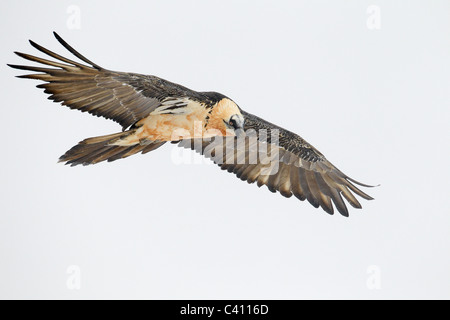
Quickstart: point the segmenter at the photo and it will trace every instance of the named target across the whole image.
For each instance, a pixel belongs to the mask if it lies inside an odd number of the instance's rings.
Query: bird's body
[[[137,123],[137,126],[142,126],[142,130],[138,130],[138,135],[151,140],[174,141],[180,140],[176,134],[177,130],[188,135],[193,138],[199,138],[215,136],[217,134],[224,136],[227,135],[226,127],[224,127],[222,119],[229,117],[234,114],[240,114],[239,108],[234,102],[229,99],[224,97],[209,108],[199,102],[186,100],[186,107],[179,108],[176,113],[167,113],[165,108],[155,110],[147,117]]]
[[[278,191],[287,198],[294,195],[301,200],[307,199],[313,206],[322,208],[329,213],[333,213],[332,202],[340,213],[347,216],[348,212],[341,195],[354,207],[361,208],[360,204],[353,195],[353,192],[366,199],[372,199],[352,184],[364,185],[348,177],[331,164],[319,151],[296,134],[272,124],[241,109],[234,101],[219,93],[213,92],[198,92],[154,76],[111,71],[103,68],[85,58],[55,34],[59,42],[72,53],[88,65],[72,61],[30,41],[34,47],[57,60],[53,61],[17,52],[20,57],[55,68],[9,65],[14,68],[38,72],[18,77],[44,80],[45,84],[37,85],[51,95],[49,98],[64,105],[118,122],[123,128],[122,132],[83,140],[63,155],[59,160],[71,165],[84,164],[93,164],[106,160],[111,161],[127,157],[139,152],[145,153],[154,150],[169,141],[194,150],[210,158],[224,169],[234,173],[240,178],[250,183],[257,182],[258,186],[267,185],[272,192]]]

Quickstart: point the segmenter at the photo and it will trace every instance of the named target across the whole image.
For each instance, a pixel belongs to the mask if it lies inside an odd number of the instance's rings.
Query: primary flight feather
[[[45,48],[30,40],[30,44],[56,61],[16,52],[22,58],[45,65],[41,67],[8,64],[13,68],[37,72],[17,77],[41,80],[46,82],[37,86],[49,94],[51,99],[64,105],[118,122],[122,127],[122,132],[83,140],[60,157],[60,161],[73,165],[87,165],[124,158],[139,152],[146,153],[156,149],[168,141],[196,151],[211,159],[223,169],[235,173],[237,177],[249,183],[256,182],[259,187],[265,184],[272,193],[278,191],[285,197],[295,196],[301,200],[307,199],[315,208],[321,207],[330,214],[334,213],[333,204],[342,215],[348,216],[348,210],[343,198],[355,208],[362,208],[354,194],[368,200],[373,199],[354,185],[369,187],[350,178],[334,166],[315,148],[298,135],[244,111],[232,100],[218,92],[198,92],[154,76],[112,71],[95,64],[76,51],[55,32],[55,37],[64,47],[85,64],[68,59]]]

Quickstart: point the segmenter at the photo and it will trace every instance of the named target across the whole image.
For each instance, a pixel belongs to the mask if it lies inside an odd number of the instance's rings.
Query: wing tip
[[[347,207],[345,211],[341,211],[338,207],[338,210],[341,216],[348,218],[349,218],[349,213]]]
[[[55,38],[60,42],[63,41],[61,42],[65,42],[59,34],[55,31],[52,32]]]
[[[362,183],[345,175],[345,179],[347,179],[347,180],[352,182],[360,186],[361,186],[369,188],[379,187],[382,184],[374,185],[370,185]]]
[[[31,46],[35,47],[38,46],[37,43],[36,44],[33,40],[29,39],[28,38],[28,42],[29,42]]]
[[[321,207],[324,211],[330,215],[334,215],[334,210],[332,206],[321,206]]]
[[[94,63],[81,54],[77,51],[64,40],[59,34],[54,31],[53,30],[53,34],[57,41],[70,52],[78,58],[86,63],[90,64],[93,67],[98,70],[105,70],[102,67]]]
[[[22,57],[27,54],[17,51],[13,51],[13,53],[21,57]]]

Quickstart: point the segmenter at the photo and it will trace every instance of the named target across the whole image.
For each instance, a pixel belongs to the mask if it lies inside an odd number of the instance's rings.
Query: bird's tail
[[[69,150],[59,158],[59,162],[64,162],[73,166],[80,164],[84,165],[95,164],[102,161],[113,161],[119,159],[125,158],[139,152],[146,153],[156,149],[165,143],[165,141],[148,141],[142,144],[138,143],[133,145],[127,146],[114,145],[113,143],[125,138],[134,133],[135,129],[103,136],[89,138],[80,142]]]

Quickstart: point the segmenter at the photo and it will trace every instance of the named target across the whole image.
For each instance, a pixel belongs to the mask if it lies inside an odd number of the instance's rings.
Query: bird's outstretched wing
[[[242,111],[245,118],[245,135],[243,139],[216,137],[211,139],[197,140],[182,140],[178,146],[193,149],[214,161],[224,170],[235,173],[237,177],[249,183],[256,182],[259,187],[265,184],[272,193],[278,191],[285,197],[295,196],[302,201],[306,199],[316,208],[321,207],[331,215],[334,211],[332,203],[343,216],[348,216],[348,210],[342,196],[355,208],[361,208],[359,201],[355,198],[354,193],[368,200],[374,199],[357,188],[355,184],[366,187],[370,186],[362,184],[348,177],[327,160],[320,152],[299,136],[251,114]]]
[[[15,53],[25,59],[46,65],[42,67],[18,65],[8,65],[14,68],[39,73],[17,76],[21,78],[38,79],[47,82],[36,87],[44,89],[50,95],[49,99],[66,105],[72,109],[76,109],[116,121],[125,129],[144,118],[161,105],[174,108],[183,107],[183,99],[178,99],[186,97],[192,100],[207,101],[208,97],[203,94],[157,77],[131,73],[118,72],[107,70],[92,62],[79,53],[63,40],[58,34],[54,33],[55,37],[68,51],[88,65],[73,61],[51,51],[30,40],[31,46],[57,60],[53,61],[18,52]]]

